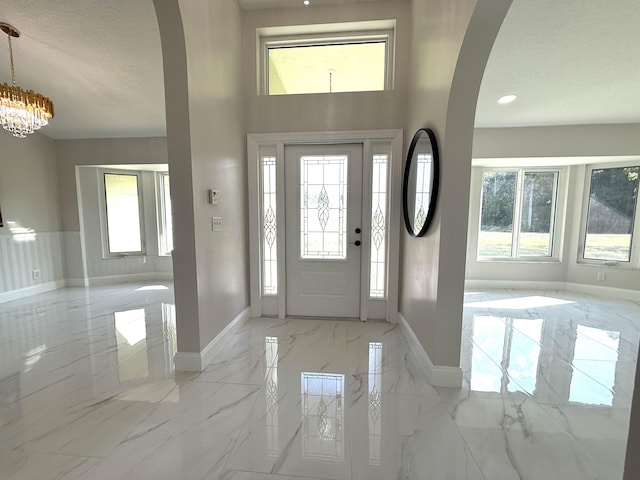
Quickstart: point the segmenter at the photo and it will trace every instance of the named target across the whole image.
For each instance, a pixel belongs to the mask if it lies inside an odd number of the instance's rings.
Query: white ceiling
[[[0,4],[0,21],[11,23],[22,32],[22,37],[13,41],[17,82],[21,87],[35,90],[51,98],[55,104],[56,116],[41,132],[55,139],[140,136],[160,136],[165,134],[164,93],[160,39],[152,0],[3,0]],[[604,123],[640,123],[640,8],[637,0],[514,0],[491,54],[481,89],[476,121],[478,127]],[[237,0],[245,8],[265,8],[290,5],[302,6],[302,0]],[[0,82],[10,82],[7,41],[2,34],[0,41]],[[496,98],[507,93],[518,93],[519,99],[510,105],[497,105]],[[311,0],[313,5],[365,2],[370,0]]]
[[[164,87],[160,38],[152,0],[3,0],[0,4],[0,20],[11,24],[22,32],[22,36],[13,41],[17,85],[34,90],[50,98],[54,103],[55,117],[41,133],[56,139],[73,138],[160,136],[165,134]],[[0,82],[10,82],[9,56],[6,36],[0,31]]]
[[[492,50],[483,80],[477,110],[476,127],[502,127],[577,124],[640,123],[640,4],[638,0],[514,0]],[[513,104],[497,105],[498,97],[512,92],[520,97]]]

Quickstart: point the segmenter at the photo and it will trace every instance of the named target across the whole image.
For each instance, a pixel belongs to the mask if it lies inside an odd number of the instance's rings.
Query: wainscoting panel
[[[61,232],[32,232],[34,233],[6,234],[0,235],[0,293],[38,286],[64,280],[64,252]],[[33,270],[40,270],[40,278],[33,278],[32,274]]]

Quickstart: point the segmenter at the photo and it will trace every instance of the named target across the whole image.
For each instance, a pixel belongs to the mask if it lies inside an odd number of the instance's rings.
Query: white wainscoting
[[[6,234],[0,235],[0,301],[8,301],[2,299],[2,293],[9,292],[22,291],[27,295],[56,288],[65,279],[64,262],[64,253],[62,237],[62,232],[32,232],[34,233]],[[32,276],[32,270],[40,270],[40,278],[35,280]]]
[[[85,286],[85,274],[83,261],[82,244],[81,236],[79,231],[65,231],[62,238],[65,257],[65,276],[69,285],[74,286]]]
[[[102,260],[94,265],[94,275],[86,277],[83,266],[80,232],[36,232],[18,235],[0,234],[0,304],[66,286],[82,286],[141,281],[172,281],[172,258],[168,256],[133,257],[111,260]],[[32,270],[40,270],[40,279],[32,278]]]

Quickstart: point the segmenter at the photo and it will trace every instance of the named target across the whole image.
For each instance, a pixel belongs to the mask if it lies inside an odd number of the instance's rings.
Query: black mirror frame
[[[432,129],[428,128],[420,128],[414,135],[408,153],[404,171],[403,188],[403,213],[405,226],[409,234],[414,237],[421,237],[425,235],[433,219],[437,205],[438,192],[439,188],[440,164],[439,153],[436,136]],[[433,183],[429,202],[429,206],[426,218],[424,224],[419,232],[414,232],[413,226],[408,211],[408,185],[410,174],[410,170],[413,159],[414,151],[421,135],[421,132],[425,132],[428,136],[431,143],[433,159]]]

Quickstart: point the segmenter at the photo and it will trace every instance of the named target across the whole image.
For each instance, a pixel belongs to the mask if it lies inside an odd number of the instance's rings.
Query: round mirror
[[[406,228],[410,235],[419,237],[424,235],[428,229],[435,212],[439,181],[439,156],[436,138],[434,132],[430,129],[419,129],[413,138],[409,149],[404,173],[403,192],[403,211]]]

